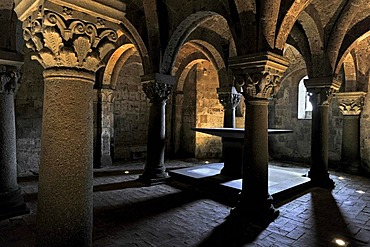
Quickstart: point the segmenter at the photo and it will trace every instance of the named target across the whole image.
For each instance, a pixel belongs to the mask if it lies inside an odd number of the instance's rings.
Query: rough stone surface
[[[38,173],[40,160],[42,112],[44,91],[44,86],[42,74],[42,67],[37,62],[30,59],[30,54],[25,55],[25,63],[22,68],[22,76],[20,81],[21,85],[16,95],[15,101],[16,105],[16,122],[17,144],[17,152],[18,174],[22,175]]]
[[[139,76],[142,74],[142,66],[139,57],[133,55],[122,68],[121,72],[118,77],[117,86],[114,92],[114,97],[115,97],[113,106],[114,116],[114,159],[122,159],[126,160],[141,159],[146,157],[146,147],[148,126],[149,110],[149,101],[142,89],[142,84]]]

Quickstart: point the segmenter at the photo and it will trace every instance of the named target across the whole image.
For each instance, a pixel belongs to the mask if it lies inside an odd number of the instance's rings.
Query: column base
[[[0,194],[0,220],[8,219],[9,218],[22,215],[27,214],[30,212],[25,203],[24,202],[23,196],[21,195],[21,191],[19,187],[17,190],[11,192],[1,193]]]
[[[154,173],[144,172],[143,174],[139,176],[138,181],[143,183],[147,185],[154,185],[161,184],[165,183],[168,178],[170,177],[167,172],[152,174]]]
[[[309,179],[310,178],[313,185],[319,187],[329,189],[333,189],[335,186],[335,182],[329,177],[329,173],[325,171],[317,172],[310,170],[308,174]]]
[[[247,198],[241,200],[236,207],[232,209],[228,218],[228,219],[236,221],[241,224],[250,224],[250,223],[265,227],[267,226],[276,219],[277,219],[280,213],[279,210],[275,209],[272,203],[273,199],[269,194],[267,198],[263,205],[256,205],[256,203],[252,201],[247,201]]]

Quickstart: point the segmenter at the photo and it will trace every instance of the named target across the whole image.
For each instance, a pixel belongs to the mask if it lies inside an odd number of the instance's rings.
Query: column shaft
[[[0,220],[14,216],[24,214],[29,212],[25,204],[19,187],[17,183],[17,172],[16,149],[16,134],[15,123],[14,100],[14,92],[7,90],[0,92]]]
[[[236,214],[240,213],[247,221],[256,221],[264,224],[269,223],[275,219],[279,213],[274,207],[272,203],[272,198],[268,192],[268,100],[260,98],[251,98],[246,100],[245,138],[244,139],[243,173],[242,178],[243,179],[241,197],[239,204],[234,210]]]
[[[112,166],[113,164],[111,153],[111,144],[113,132],[113,119],[114,119],[112,106],[113,92],[111,89],[100,89],[98,91],[97,114],[97,121],[96,152],[96,158],[95,165],[97,168],[106,167]]]
[[[142,180],[147,182],[154,183],[161,182],[169,176],[165,170],[164,160],[165,144],[166,140],[165,135],[165,109],[166,101],[153,101],[150,107],[149,124],[148,130],[147,153],[147,162],[144,171],[143,175],[141,177]]]
[[[92,211],[93,207],[92,184],[92,148],[93,132],[92,120],[93,116],[92,105],[94,73],[83,72],[76,69],[45,69],[44,74],[44,82],[45,91],[43,113],[41,156],[38,201],[37,228],[36,242],[38,246],[92,246]]]

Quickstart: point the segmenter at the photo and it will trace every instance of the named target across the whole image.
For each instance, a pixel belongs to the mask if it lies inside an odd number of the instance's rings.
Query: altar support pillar
[[[312,183],[323,188],[334,188],[334,182],[330,179],[328,171],[328,156],[329,134],[329,105],[334,92],[338,90],[340,86],[340,82],[337,81],[330,77],[325,77],[323,78],[316,78],[308,79],[304,81],[307,91],[311,94],[310,98],[313,108],[312,114],[311,147],[311,167],[308,175],[311,179]]]
[[[109,6],[103,6],[99,3],[92,1],[86,10],[83,2],[75,1],[42,1],[39,5],[35,5],[34,1],[22,0],[16,2],[15,11],[23,25],[23,32],[27,47],[34,50],[33,59],[37,60],[44,68],[44,97],[41,145],[41,156],[38,195],[37,212],[36,246],[92,246],[93,194],[93,151],[93,87],[95,80],[95,72],[104,65],[103,58],[114,48],[114,44],[119,38],[117,32],[121,19],[115,18],[123,18],[125,4],[119,1],[111,0]]]
[[[111,149],[112,143],[114,126],[113,123],[114,119],[112,106],[114,98],[113,95],[113,90],[111,89],[102,88],[97,91],[98,95],[97,110],[97,122],[96,151],[95,164],[96,168],[109,167],[113,165],[111,153]]]
[[[235,178],[241,178],[242,174],[242,143],[236,143],[238,142],[228,140],[228,138],[222,138],[222,153],[223,157],[224,165],[223,169],[221,170],[221,174],[227,176]],[[235,128],[235,109],[240,102],[241,94],[237,92],[234,86],[229,87],[223,87],[217,89],[218,97],[220,102],[224,108],[224,121],[223,128]]]
[[[287,60],[281,56],[268,52],[245,56],[235,57],[229,58],[229,66],[235,76],[235,87],[242,93],[245,98],[246,106],[245,129],[243,162],[242,189],[239,202],[236,207],[231,212],[231,217],[238,221],[255,222],[259,224],[265,225],[273,221],[278,217],[279,213],[273,206],[272,199],[268,191],[268,103],[268,99],[279,90],[279,82],[288,65]]]
[[[365,92],[342,92],[334,94],[337,99],[340,110],[343,115],[342,147],[341,152],[341,159],[339,169],[349,173],[358,174],[359,170],[360,161],[359,140],[360,135],[359,118],[364,104]]]
[[[143,173],[139,178],[141,182],[151,185],[153,184],[164,183],[169,176],[166,170],[164,162],[165,144],[166,144],[165,107],[167,101],[175,83],[175,78],[169,75],[156,73],[142,76],[143,90],[151,102],[148,127],[147,154],[147,161]]]
[[[19,77],[19,73],[15,71],[9,71],[7,72],[0,73],[0,220],[28,213],[29,211],[24,202],[24,200],[17,182],[17,171],[16,148],[16,134],[15,121],[14,98],[15,91]]]

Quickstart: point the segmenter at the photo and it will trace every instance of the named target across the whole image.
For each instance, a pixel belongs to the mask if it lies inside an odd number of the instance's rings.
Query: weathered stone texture
[[[123,159],[128,160],[144,158],[146,157],[146,148],[149,111],[149,102],[142,88],[140,77],[142,74],[142,67],[140,59],[138,56],[132,56],[123,67],[118,78],[116,90],[114,92],[115,99],[113,108],[114,114],[114,159]]]
[[[17,145],[17,152],[18,174],[23,175],[29,174],[32,172],[38,172],[38,168],[40,160],[41,131],[43,99],[43,86],[42,67],[35,61],[30,60],[30,56],[26,54],[25,59],[25,63],[22,68],[22,76],[20,80],[20,88],[16,96],[15,103],[16,101],[16,123]]]
[[[298,84],[302,76],[302,73],[295,73],[285,80],[277,95],[270,104],[269,128],[273,128],[292,129],[293,133],[269,137],[269,150],[272,158],[296,162],[309,162],[311,154],[310,146],[311,138],[311,119],[299,119],[297,114],[298,110]],[[329,114],[329,163],[337,163],[340,159],[341,142],[342,122],[342,118],[335,99],[330,105]]]
[[[209,62],[202,62],[197,68],[197,85],[196,90],[197,94],[196,99],[196,117],[197,115],[196,123],[196,127],[202,128],[203,127],[223,127],[223,107],[219,101],[217,92],[217,88],[219,85],[216,71]],[[196,149],[195,156],[198,158],[209,158],[220,157],[222,152],[221,138],[201,133],[196,133]]]

